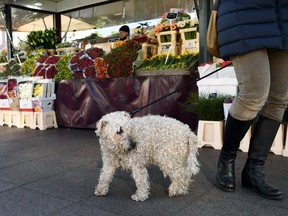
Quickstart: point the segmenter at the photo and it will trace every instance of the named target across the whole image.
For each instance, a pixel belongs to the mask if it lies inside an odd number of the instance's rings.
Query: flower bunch
[[[61,56],[59,61],[58,61],[56,65],[56,70],[57,68],[58,72],[54,77],[55,80],[63,80],[72,79],[72,72],[69,67],[69,62],[74,54],[69,54],[69,53]]]
[[[8,82],[8,98],[16,98],[17,96],[17,80],[15,79],[9,79]]]
[[[165,31],[170,31],[177,30],[177,24],[175,23],[159,23],[161,24],[157,24],[154,29],[155,34],[158,35],[160,32]]]
[[[180,55],[171,55],[173,54],[167,55],[163,54],[159,55],[155,55],[150,58],[145,59],[138,69],[138,71],[156,70],[175,69],[183,69],[188,68],[188,66],[198,58],[197,54],[185,52],[186,53],[184,53]]]
[[[106,63],[104,59],[100,57],[99,57],[95,59],[94,65],[96,69],[97,78],[109,78],[108,73],[108,68]]]
[[[20,76],[21,74],[21,68],[20,64],[16,62],[15,58],[11,58],[8,62],[9,63],[1,64],[0,67],[0,77],[5,79],[10,76]]]
[[[217,63],[217,67],[224,67],[224,66],[232,64],[232,61],[230,60],[226,60],[228,61],[219,62]]]
[[[33,89],[33,97],[43,97],[44,95],[44,84],[42,83],[35,83]]]
[[[19,92],[19,98],[22,99],[27,100],[31,98],[33,93],[33,83],[31,82],[20,82],[18,86]]]
[[[71,59],[69,63],[69,67],[73,74],[72,73],[73,78],[96,78],[97,76],[94,64],[95,59],[104,55],[104,51],[102,48],[92,47],[92,48],[79,52],[74,56]]]
[[[147,43],[149,39],[147,35],[139,35],[135,36],[131,39],[134,41],[140,43]]]
[[[112,43],[110,47],[112,49],[116,48],[124,44],[126,44],[126,41],[117,41],[113,43]]]
[[[144,33],[142,28],[135,28],[133,32],[135,33],[133,34],[140,34]]]
[[[197,27],[199,23],[197,18],[194,19],[184,20],[177,22],[177,27],[180,29],[190,28],[193,27]]]
[[[43,49],[37,49],[39,50],[35,50],[28,53],[27,56],[28,59],[21,64],[21,67],[22,75],[31,76],[32,76],[33,72],[37,65],[36,63],[40,57],[47,56],[47,51]]]
[[[8,90],[7,82],[0,82],[0,99],[7,99],[7,88]]]
[[[132,65],[133,63],[136,59],[138,55],[137,51],[141,48],[140,44],[132,40],[126,40],[124,44],[115,48],[111,49],[111,52],[107,54],[107,55],[103,57],[108,66],[108,74],[110,78],[131,76],[132,74]]]
[[[7,62],[7,53],[6,48],[3,48],[0,53],[0,63],[4,63]]]
[[[226,97],[225,95],[224,102],[225,103],[233,103],[234,97],[235,96],[231,96],[227,95]]]
[[[34,71],[33,76],[41,76],[44,78],[54,78],[54,77],[58,72],[57,68],[56,70],[56,65],[60,58],[60,56],[55,56],[57,55],[51,56],[46,55],[37,60],[37,65]]]
[[[178,15],[177,16],[178,20],[182,21],[183,20],[190,20],[191,18],[192,17],[188,14],[183,11],[185,10],[179,10],[177,11]]]
[[[7,64],[0,64],[0,77],[4,77],[6,76],[3,76],[3,72],[4,74],[7,68]]]

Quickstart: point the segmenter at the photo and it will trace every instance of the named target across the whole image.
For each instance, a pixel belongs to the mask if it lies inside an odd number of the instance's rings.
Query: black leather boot
[[[242,172],[242,186],[250,188],[261,196],[270,199],[282,199],[283,195],[281,191],[271,186],[267,183],[265,175],[263,171],[264,165],[275,137],[280,125],[280,122],[268,118],[263,116],[260,116],[258,121],[253,131],[250,143],[248,154],[248,158],[246,163]]]
[[[223,146],[221,150],[218,162],[217,175],[217,182],[222,189],[226,191],[235,191],[235,174],[234,170],[235,164],[235,159],[237,155],[237,151],[239,147],[241,141],[247,132],[249,128],[252,123],[252,120],[248,121],[241,121],[234,118],[229,114],[226,123],[225,127],[224,134]]]

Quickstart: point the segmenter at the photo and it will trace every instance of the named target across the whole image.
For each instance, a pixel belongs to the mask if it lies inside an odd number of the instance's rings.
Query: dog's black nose
[[[136,146],[136,143],[132,141],[130,142],[130,146],[129,150],[133,150]]]

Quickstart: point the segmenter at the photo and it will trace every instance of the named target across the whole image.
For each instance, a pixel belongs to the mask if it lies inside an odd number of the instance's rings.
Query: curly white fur
[[[198,174],[199,168],[199,164],[197,158],[198,151],[197,144],[197,139],[194,133],[190,130],[189,126],[173,118],[151,115],[140,117],[131,118],[129,114],[125,112],[119,111],[104,115],[96,124],[96,133],[100,138],[100,143],[102,155],[103,165],[99,179],[99,183],[96,187],[95,192],[95,196],[103,196],[107,194],[110,183],[117,168],[121,167],[132,171],[132,176],[135,181],[137,189],[135,194],[131,198],[136,201],[143,201],[148,198],[150,186],[148,172],[146,167],[153,164],[159,166],[165,176],[169,176],[171,183],[169,187],[169,197],[187,194],[192,175]]]

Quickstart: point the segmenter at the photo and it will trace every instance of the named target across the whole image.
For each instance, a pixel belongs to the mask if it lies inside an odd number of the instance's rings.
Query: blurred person
[[[120,36],[120,40],[123,41],[129,39],[130,35],[130,30],[129,26],[125,25],[124,25],[120,27],[119,32]]]

